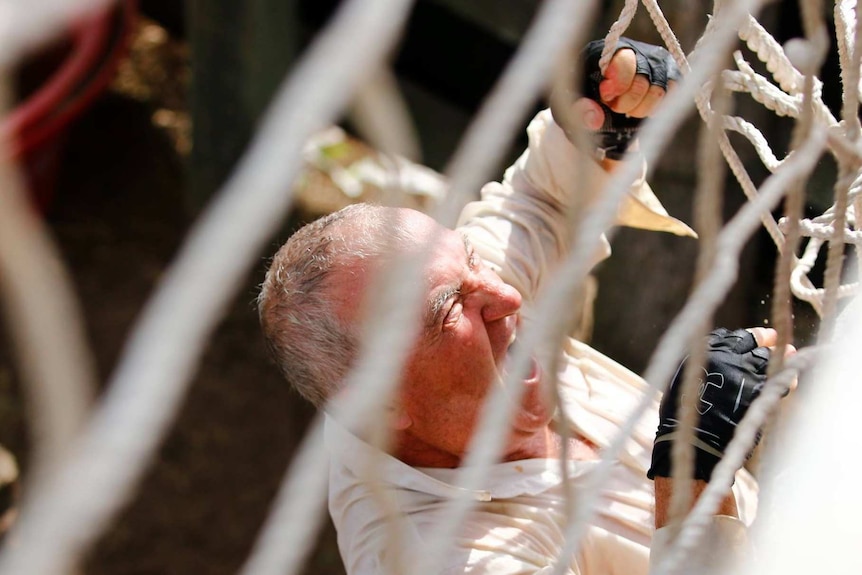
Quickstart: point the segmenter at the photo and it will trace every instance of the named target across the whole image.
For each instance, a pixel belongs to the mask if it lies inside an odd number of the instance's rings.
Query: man
[[[403,334],[414,342],[393,400],[388,404],[389,449],[381,453],[360,430],[347,429],[332,417],[326,419],[326,443],[331,455],[330,508],[348,574],[387,573],[397,553],[420,551],[451,498],[461,491],[454,483],[484,402],[493,388],[501,383],[504,366],[523,320],[522,313],[569,250],[568,210],[589,204],[614,167],[620,141],[609,142],[596,162],[574,147],[547,110],[536,117],[528,129],[530,147],[506,173],[502,182],[485,185],[481,200],[465,207],[457,230],[444,229],[421,212],[363,205],[353,206],[312,223],[296,233],[275,255],[259,297],[260,317],[269,346],[287,379],[318,408],[344,392],[343,382],[357,356],[363,300],[376,272],[390,259],[392,250],[419,255],[433,241],[424,274],[422,325]],[[564,491],[567,482],[577,488],[588,477],[600,454],[645,390],[641,378],[582,343],[570,339],[564,349],[559,371],[563,409],[574,426],[566,448],[570,461],[564,478],[559,459],[564,450],[546,388],[548,379],[535,360],[521,383],[523,387],[499,463],[495,465],[484,489],[470,493],[476,504],[459,529],[452,553],[443,560],[445,573],[551,573],[564,539]],[[603,491],[600,508],[569,568],[571,573],[646,573],[654,516],[664,525],[670,482],[665,462],[658,478],[656,500],[647,477],[657,416],[654,411],[640,423]],[[648,117],[663,97],[669,74],[652,47],[626,41],[613,57],[603,80],[597,83],[598,96],[613,112]],[[737,533],[752,516],[756,486],[743,470],[720,512],[730,517],[715,524],[717,532]],[[404,549],[392,549],[391,528],[376,492],[382,489],[395,497],[400,515],[397,536]],[[589,129],[605,129],[607,111],[584,99],[573,106]],[[751,336],[731,334],[733,341],[746,339],[746,351],[776,343],[774,331],[760,329]],[[651,192],[642,179],[632,184],[632,199]],[[666,229],[678,229],[675,220],[664,218]],[[605,242],[597,261],[610,253]],[[367,479],[368,465],[374,465],[373,480]]]

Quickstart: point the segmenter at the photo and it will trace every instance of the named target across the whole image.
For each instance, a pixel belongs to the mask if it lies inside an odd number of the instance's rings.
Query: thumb
[[[571,118],[576,121],[580,121],[585,128],[591,131],[597,131],[603,126],[605,118],[603,108],[596,102],[588,98],[580,98],[572,104],[571,111]]]

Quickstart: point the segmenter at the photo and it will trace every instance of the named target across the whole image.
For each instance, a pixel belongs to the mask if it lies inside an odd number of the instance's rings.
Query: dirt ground
[[[235,573],[250,550],[312,413],[309,407],[287,388],[265,355],[253,302],[264,268],[265,254],[261,254],[260,263],[245,283],[208,346],[180,416],[141,485],[141,490],[89,556],[82,572],[90,574],[131,575],[182,573],[213,574]],[[85,315],[90,342],[103,383],[111,373],[137,315],[178,249],[192,219],[185,207],[182,128],[164,102],[147,101],[153,94],[114,91],[104,96],[69,132],[54,202],[46,217],[74,280]],[[0,337],[0,441],[17,455],[26,473],[28,437],[20,385],[7,340]],[[308,563],[307,573],[343,574],[330,525],[326,527],[318,549]]]

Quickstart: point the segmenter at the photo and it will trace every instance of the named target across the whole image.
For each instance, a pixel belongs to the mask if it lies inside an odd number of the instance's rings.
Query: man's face
[[[405,375],[400,390],[400,407],[409,419],[409,426],[403,431],[411,445],[460,461],[465,452],[484,403],[494,386],[502,385],[504,364],[518,327],[521,296],[515,289],[502,281],[496,273],[487,268],[461,234],[441,227],[432,219],[420,213],[405,211],[407,226],[414,238],[415,246],[403,246],[409,249],[418,249],[429,240],[434,243],[425,271],[426,286],[423,298],[422,323],[405,368]],[[512,426],[512,442],[547,427],[550,416],[540,385],[541,375],[534,361],[533,366],[525,381],[525,390]]]

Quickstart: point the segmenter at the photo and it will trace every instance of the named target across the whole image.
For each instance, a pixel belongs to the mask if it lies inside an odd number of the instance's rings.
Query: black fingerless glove
[[[582,94],[600,104],[604,112],[604,122],[601,128],[594,133],[595,151],[599,158],[622,159],[630,144],[635,138],[642,119],[632,117],[614,112],[602,102],[599,92],[599,85],[604,78],[599,67],[599,62],[604,46],[604,40],[596,40],[588,44],[583,51],[584,67],[584,80],[582,88]],[[679,69],[672,57],[665,48],[636,41],[621,36],[615,49],[631,48],[636,54],[636,73],[645,75],[651,84],[666,89],[670,80],[678,80],[681,76]],[[570,93],[564,101],[571,102],[574,95]],[[564,125],[558,120],[558,125]],[[569,136],[570,141],[575,141]]]
[[[695,479],[709,481],[713,471],[731,440],[737,426],[760,391],[766,380],[766,372],[770,354],[768,348],[758,347],[754,337],[750,332],[743,330],[730,331],[722,328],[711,333],[708,338],[708,357],[700,384],[696,406],[700,419],[695,425],[693,443],[696,448]],[[660,419],[653,450],[651,467],[647,474],[650,479],[671,476],[671,452],[673,442],[678,434],[679,397],[685,366],[684,361],[662,399],[659,414]]]

